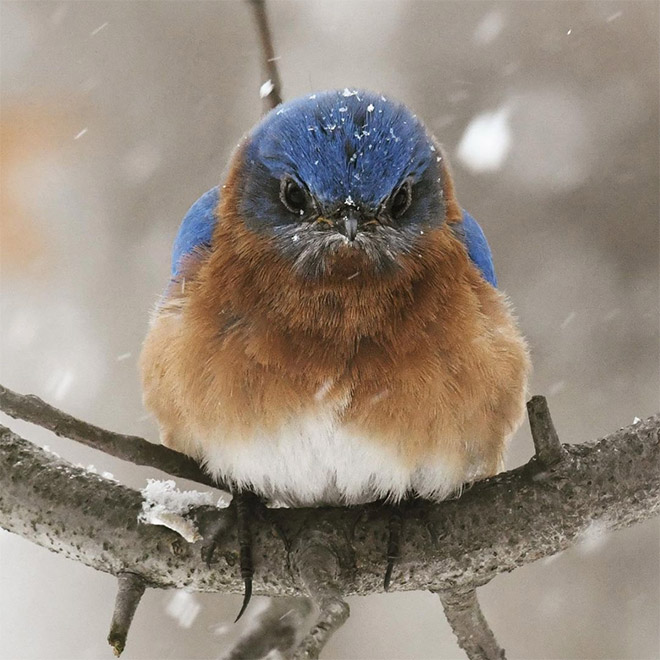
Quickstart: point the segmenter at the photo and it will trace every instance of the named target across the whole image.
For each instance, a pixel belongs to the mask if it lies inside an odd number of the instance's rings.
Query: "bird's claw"
[[[250,521],[251,515],[253,511],[253,505],[256,501],[256,496],[250,492],[242,492],[234,495],[234,501],[236,504],[236,511],[237,531],[239,546],[239,560],[241,572],[241,576],[244,582],[244,596],[241,608],[235,620],[236,623],[241,617],[247,608],[251,599],[252,593],[253,562],[252,555],[252,539]]]

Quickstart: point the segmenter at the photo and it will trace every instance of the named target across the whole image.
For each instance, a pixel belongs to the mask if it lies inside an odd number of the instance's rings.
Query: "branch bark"
[[[533,396],[527,404],[527,409],[531,432],[535,448],[536,458],[540,465],[549,466],[555,463],[563,458],[565,454],[559,439],[549,412],[546,398],[542,396]]]
[[[138,575],[131,573],[123,573],[118,578],[118,591],[108,639],[108,643],[112,646],[115,655],[119,658],[125,647],[126,641],[132,620],[146,587],[144,580]]]
[[[611,531],[655,516],[660,509],[660,414],[616,432],[593,444],[565,446],[565,459],[543,470],[534,462],[472,486],[458,499],[441,503],[415,502],[407,509],[401,557],[389,590],[470,590],[486,583],[498,574],[561,551],[577,541],[595,520]],[[0,426],[0,526],[56,552],[113,575],[138,571],[148,586],[240,594],[243,584],[237,566],[239,549],[234,528],[229,528],[215,554],[222,559],[210,569],[201,557],[201,541],[191,545],[170,529],[137,523],[143,500],[140,493],[59,460]],[[267,509],[254,532],[255,547],[260,549],[253,579],[256,595],[306,595],[305,585],[290,563],[291,550],[300,536],[319,530],[332,536],[332,547],[340,550],[337,580],[343,595],[381,593],[390,509],[376,504],[353,508],[295,509]]]
[[[332,532],[324,533],[317,529],[311,534],[303,534],[298,540],[298,548],[293,554],[293,564],[307,592],[318,609],[318,615],[311,629],[296,650],[293,660],[316,660],[334,632],[346,622],[350,613],[349,607],[342,597],[341,587],[337,580],[339,575],[341,562],[340,555],[341,549],[335,549],[333,545],[335,539]]]
[[[472,589],[465,592],[459,591],[442,591],[438,592],[446,617],[457,639],[459,645],[466,653],[470,660],[505,660],[505,652],[499,645],[482,612],[477,598],[476,591]]]

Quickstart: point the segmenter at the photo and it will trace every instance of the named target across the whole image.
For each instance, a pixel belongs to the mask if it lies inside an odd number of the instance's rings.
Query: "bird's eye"
[[[294,180],[290,178],[284,178],[281,183],[280,190],[280,198],[283,204],[290,212],[302,215],[307,207],[307,196],[303,188]]]
[[[396,219],[400,218],[410,206],[412,199],[412,188],[410,180],[406,180],[392,196],[390,202],[390,213],[393,218]]]

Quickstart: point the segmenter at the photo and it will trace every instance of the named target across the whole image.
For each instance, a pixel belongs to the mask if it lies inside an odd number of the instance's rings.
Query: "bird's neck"
[[[251,346],[265,357],[283,351],[305,358],[315,354],[319,360],[351,360],[357,352],[376,352],[388,356],[405,355],[423,346],[431,324],[442,333],[449,338],[462,326],[460,319],[474,302],[469,282],[472,275],[465,251],[448,224],[461,218],[450,175],[445,178],[446,221],[442,226],[426,232],[416,249],[401,257],[399,268],[385,276],[378,275],[373,269],[345,267],[340,276],[311,281],[300,276],[265,236],[250,231],[240,217],[236,195],[226,192],[238,189],[237,168],[233,168],[228,177],[213,238],[215,247],[199,266],[195,286],[190,288],[190,304],[193,314],[205,322],[208,331],[217,337],[226,328],[234,328],[252,337]]]
[[[215,237],[224,249],[216,249],[201,267],[196,286],[190,288],[191,302],[198,318],[204,317],[210,330],[221,334],[224,328],[233,328],[250,335],[252,348],[266,358],[282,351],[308,359],[312,354],[319,360],[346,362],[360,352],[377,352],[391,357],[404,356],[424,345],[431,325],[435,327],[451,314],[454,328],[468,288],[465,278],[468,267],[465,253],[447,226],[429,232],[419,252],[405,260],[396,272],[385,277],[367,273],[313,282],[306,281],[260,239],[241,227],[227,227]]]

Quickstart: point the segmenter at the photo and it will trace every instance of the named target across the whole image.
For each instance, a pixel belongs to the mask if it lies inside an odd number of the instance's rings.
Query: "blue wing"
[[[218,187],[214,187],[203,195],[190,207],[181,224],[173,246],[171,270],[172,277],[177,277],[182,258],[194,252],[197,247],[210,246],[212,235],[217,219],[215,212],[220,198],[220,191]]]
[[[463,210],[463,216],[462,221],[452,226],[464,244],[471,260],[478,268],[486,281],[488,281],[492,286],[497,287],[497,283],[491,251],[486,238],[481,228],[477,222],[467,211]]]

